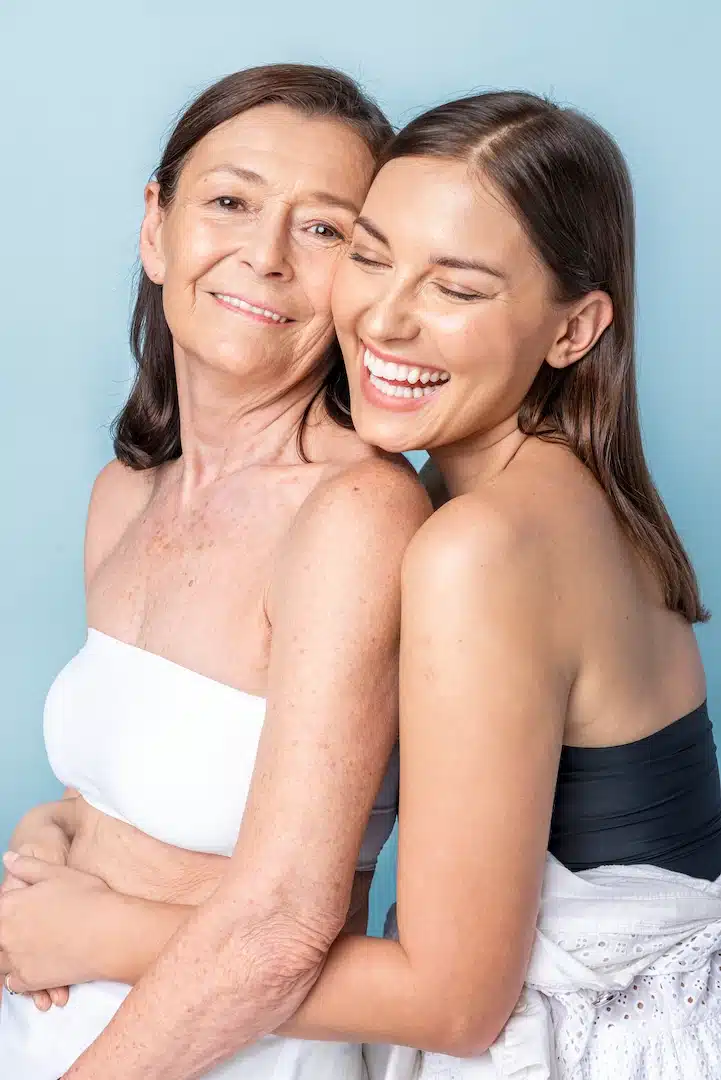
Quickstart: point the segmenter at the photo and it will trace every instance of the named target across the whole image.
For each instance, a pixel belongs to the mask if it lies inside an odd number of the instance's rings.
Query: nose
[[[378,344],[400,341],[407,342],[416,337],[419,331],[419,324],[412,295],[401,286],[388,288],[377,295],[371,304],[367,307],[363,321],[363,330],[370,340]]]
[[[240,255],[243,261],[260,277],[270,277],[289,281],[293,274],[290,258],[290,226],[288,209],[278,206],[274,210],[267,209],[256,218],[245,237]]]

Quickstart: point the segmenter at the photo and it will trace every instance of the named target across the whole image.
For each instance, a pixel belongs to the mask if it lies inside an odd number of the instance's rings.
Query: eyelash
[[[312,234],[318,236],[321,239],[338,239],[343,240],[345,239],[338,229],[325,222],[316,222],[311,225],[308,230],[309,232],[314,229],[319,228],[328,229],[333,235],[333,237],[320,236],[317,232]]]
[[[247,204],[241,198],[230,196],[220,196],[212,201],[221,209],[230,211],[235,210],[240,208],[247,209]],[[228,203],[235,205],[223,205]]]
[[[374,266],[382,265],[381,263],[375,260],[372,260],[365,257],[356,252],[352,252],[349,256],[350,259],[359,263],[363,265]]]
[[[474,293],[463,293],[454,291],[440,285],[438,285],[439,290],[445,294],[454,298],[457,299],[468,302],[478,299],[487,298],[482,295],[484,294]]]

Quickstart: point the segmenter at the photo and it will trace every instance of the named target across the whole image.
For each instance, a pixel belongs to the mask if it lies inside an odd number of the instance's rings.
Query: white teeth
[[[394,382],[399,393],[390,394],[387,396],[398,396],[413,397],[418,396],[409,389],[419,383],[423,385],[430,384],[444,383],[450,380],[450,373],[410,366],[389,361],[384,361],[366,348],[364,355],[364,366],[370,371],[374,385],[378,385],[373,378],[384,381],[386,385]],[[405,387],[396,384],[400,383],[407,383]],[[429,392],[435,387],[428,387]]]
[[[269,318],[278,323],[285,323],[289,321],[287,318],[280,315],[269,310],[255,306],[239,298],[225,294],[216,294],[219,299],[228,304],[234,307],[254,313]]]
[[[390,383],[370,373],[370,382],[382,393],[386,396],[394,398],[414,399],[430,397],[435,392],[433,388],[408,387]]]

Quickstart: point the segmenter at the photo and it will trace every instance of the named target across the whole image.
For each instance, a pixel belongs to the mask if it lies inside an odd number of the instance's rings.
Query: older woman
[[[382,114],[348,78],[328,70],[292,65],[243,71],[216,84],[189,107],[170,137],[154,182],[148,185],[141,237],[142,272],[132,328],[138,376],[115,432],[116,459],[97,478],[90,505],[86,549],[88,639],[48,694],[44,726],[51,765],[68,790],[62,803],[33,812],[19,825],[12,844],[63,864],[64,876],[25,889],[11,874],[0,904],[0,957],[5,983],[0,1020],[0,1074],[8,1080],[57,1080],[106,1026],[128,993],[127,965],[152,900],[164,914],[206,902],[179,945],[172,980],[179,991],[199,979],[209,953],[232,1001],[232,1026],[243,1044],[278,1027],[302,1002],[340,928],[363,925],[371,870],[395,817],[394,761],[382,782],[397,735],[397,662],[401,557],[430,507],[411,470],[362,443],[348,423],[347,384],[330,317],[331,282],[370,182],[376,156],[391,132]],[[217,1076],[349,1079],[362,1075],[360,1048],[273,1037],[235,1056]],[[42,945],[49,919],[61,919],[71,906],[77,932],[55,935],[55,951]],[[56,1004],[66,999],[62,985],[78,982],[62,1010],[16,992],[49,988]],[[201,1034],[201,1017],[184,1023],[189,1045]],[[33,947],[52,961],[42,973],[30,958]]]

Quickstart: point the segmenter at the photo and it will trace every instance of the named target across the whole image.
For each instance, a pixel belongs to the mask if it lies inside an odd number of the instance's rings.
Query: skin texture
[[[174,925],[163,922],[165,942],[181,922],[186,925],[71,1075],[151,1075],[158,1070],[204,1071],[225,1052],[272,1030],[298,1007],[349,913],[363,923],[370,875],[354,876],[361,837],[396,734],[401,555],[431,506],[412,472],[328,421],[319,406],[311,415],[305,447],[310,464],[297,456],[297,425],[321,378],[323,354],[332,337],[330,285],[370,178],[371,158],[358,136],[333,120],[315,121],[270,105],[236,118],[210,135],[191,153],[171,207],[160,209],[155,184],[148,187],[140,253],[150,278],[163,284],[166,312],[175,343],[183,458],[157,469],[135,474],[115,461],[98,476],[91,499],[86,546],[88,624],[207,676],[267,699],[267,715],[237,850],[229,860],[170,849],[79,802],[67,866],[0,897],[0,958],[18,990],[100,977],[119,960],[103,943],[103,927],[118,947],[128,933],[142,938],[148,910],[179,915]],[[283,325],[222,306],[215,291],[236,295],[289,317]],[[227,163],[264,177],[259,182],[216,170]],[[72,919],[90,948],[67,949]],[[193,1005],[175,991],[183,984],[195,998]]]
[[[697,706],[706,690],[691,627],[664,607],[658,584],[624,536],[599,485],[566,449],[522,436],[516,424],[518,406],[542,362],[561,366],[580,362],[612,318],[610,299],[598,292],[572,304],[557,303],[549,274],[501,196],[460,163],[410,159],[386,165],[372,187],[362,214],[389,242],[382,244],[358,225],[349,258],[341,264],[334,288],[334,311],[351,381],[354,420],[364,438],[390,451],[428,446],[451,498],[414,536],[403,559],[400,685],[402,766],[398,882],[399,943],[344,935],[332,947],[321,975],[297,1012],[280,1030],[305,1037],[397,1042],[464,1056],[482,1051],[496,1038],[517,1000],[531,947],[561,743],[602,746],[642,738]],[[451,379],[420,408],[399,413],[371,400],[364,390],[363,352],[367,346],[405,363],[447,371]],[[488,262],[498,273],[451,269],[437,260],[444,256]],[[148,1054],[149,1076],[191,1076],[195,1072],[163,1066]]]

